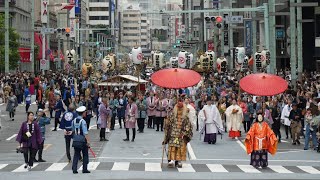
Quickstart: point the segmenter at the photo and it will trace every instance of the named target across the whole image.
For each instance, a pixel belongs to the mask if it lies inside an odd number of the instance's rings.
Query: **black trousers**
[[[125,128],[125,117],[118,117],[119,121],[119,125],[121,129],[122,127],[122,121],[123,123]]]
[[[132,136],[132,140],[136,139],[135,138],[136,133],[136,129],[134,128],[132,128],[133,135]],[[126,136],[128,140],[129,138],[129,128],[126,128]]]
[[[53,117],[53,111],[54,109],[53,108],[49,108],[50,112],[50,118]]]
[[[245,132],[247,133],[250,129],[251,124],[251,120],[249,121],[244,121],[243,123]]]
[[[145,118],[138,118],[137,121],[138,127],[138,131],[143,132],[144,130],[145,122]]]
[[[25,163],[32,167],[33,165],[33,164],[37,150],[30,147],[28,148],[23,148],[24,152],[23,154],[24,156]]]
[[[272,129],[275,134],[277,138],[278,136],[278,139],[281,139],[281,135],[280,128],[272,128]]]
[[[89,162],[88,147],[86,146],[81,149],[77,148],[74,148],[74,156],[73,160],[72,169],[74,172],[77,171],[78,160],[81,159],[81,151],[83,155],[83,171],[88,171],[87,166]]]
[[[106,128],[100,128],[100,139],[106,139],[105,136],[105,134]]]
[[[164,117],[156,117],[156,119],[157,131],[159,131],[159,126],[161,126],[161,131],[163,131],[164,119]]]
[[[91,119],[92,115],[87,115],[85,119],[87,126],[87,130],[89,130],[90,124]]]
[[[66,153],[68,160],[71,160],[70,147],[71,143],[72,135],[65,135],[65,139],[66,149]]]
[[[9,114],[10,118],[14,119],[15,113],[16,112],[13,111],[9,112]]]
[[[55,128],[55,131],[58,125],[59,123],[60,125],[60,119],[59,118],[55,118],[54,130]]]
[[[26,109],[26,114],[29,110],[30,104],[26,104],[25,111]]]
[[[42,155],[44,146],[44,139],[43,142],[39,145],[39,149],[37,151],[35,155],[35,157],[38,152],[38,160],[41,160],[42,159]]]
[[[116,114],[112,114],[111,122],[110,129],[113,130],[114,130],[115,124],[115,122]]]
[[[290,131],[290,135],[292,139],[292,135],[291,128],[292,127],[285,125],[285,131],[287,139]]]
[[[154,130],[155,126],[155,122],[156,120],[155,121],[155,116],[148,116],[148,128],[153,128]]]

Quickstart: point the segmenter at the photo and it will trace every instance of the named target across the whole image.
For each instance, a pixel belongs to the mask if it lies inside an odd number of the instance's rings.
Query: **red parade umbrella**
[[[184,88],[193,86],[199,83],[201,79],[201,75],[193,70],[176,68],[168,68],[170,69],[166,69],[160,70],[152,74],[151,79],[152,82],[157,85],[161,87],[167,88],[174,89]]]
[[[256,95],[259,96],[270,96],[282,93],[283,92],[288,88],[288,85],[286,81],[282,78],[278,76],[271,74],[261,73],[257,73],[259,74],[251,74],[246,76],[240,80],[240,88],[246,92],[250,94]]]

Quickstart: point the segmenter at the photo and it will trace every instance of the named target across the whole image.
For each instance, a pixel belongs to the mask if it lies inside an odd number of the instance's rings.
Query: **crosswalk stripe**
[[[240,169],[246,173],[261,173],[261,172],[252,166],[250,165],[237,165]]]
[[[196,172],[192,166],[191,164],[184,164],[183,163],[182,168],[178,168],[178,171],[181,172]]]
[[[22,165],[16,169],[11,172],[28,172],[28,170],[24,168],[25,164]],[[38,163],[34,163],[32,168],[30,169],[32,169],[38,165]]]
[[[115,162],[111,170],[114,170],[127,171],[129,170],[130,163],[128,162]]]
[[[6,167],[8,164],[0,164],[0,170]]]
[[[88,167],[87,166],[88,170],[94,171],[92,170],[96,170],[100,163],[101,162],[89,162]],[[83,170],[83,166],[81,166],[78,170],[81,171],[79,170]]]
[[[224,168],[221,164],[207,164],[207,166],[210,170],[212,172],[228,172],[228,170]]]
[[[145,171],[151,171],[155,172],[153,171],[160,172],[162,171],[161,164],[159,163],[145,163]]]
[[[320,174],[320,171],[311,166],[297,166],[297,167],[306,172],[312,174]]]
[[[69,164],[67,163],[54,163],[49,167],[44,171],[61,171]]]
[[[268,166],[269,168],[278,173],[282,173],[280,174],[287,173],[292,173],[294,172],[290,171],[284,167],[283,166],[275,165],[271,165],[273,166]]]

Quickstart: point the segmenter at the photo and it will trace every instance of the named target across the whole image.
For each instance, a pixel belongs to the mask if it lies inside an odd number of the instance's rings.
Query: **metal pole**
[[[50,10],[48,7],[47,25],[47,28],[50,28],[50,23],[49,25],[50,19]],[[48,48],[50,51],[50,34],[47,34],[46,41],[47,39]],[[48,58],[48,60],[46,64],[46,69],[49,70],[50,68],[50,58]]]
[[[7,0],[5,0],[5,73],[9,73],[9,1]]]
[[[265,48],[268,49],[270,48],[269,39],[269,31],[268,33],[269,25],[269,16],[268,5],[269,4],[265,3],[263,4],[265,9],[264,12],[264,21],[265,37]]]
[[[275,73],[276,63],[276,37],[275,26],[276,22],[275,17],[274,15],[269,17],[269,43],[270,59],[270,63],[269,67],[270,73],[274,74]],[[269,0],[269,13],[275,13],[275,0]]]
[[[83,39],[82,35],[83,37],[82,31],[79,32],[80,34],[79,42],[80,40],[79,44],[80,42],[80,65],[78,66],[79,68],[80,70],[83,63],[83,42],[82,44],[83,40]]]
[[[36,72],[34,70],[34,56],[35,58],[34,49],[34,32],[32,31],[31,34],[31,42],[30,40],[31,46],[30,56],[31,66],[31,70],[30,68],[31,73],[32,73]],[[34,15],[35,17],[34,8],[34,1],[36,0],[31,0],[31,30],[33,30],[34,30],[34,23],[35,19]]]
[[[256,66],[254,54],[257,52],[257,22],[254,20],[256,16],[256,12],[252,12],[252,20],[253,18],[252,23],[252,50],[251,54],[252,54],[254,60],[253,65],[253,71],[254,73],[257,72],[257,68]],[[252,8],[255,8],[257,6],[256,1],[257,0],[252,0]]]
[[[233,30],[232,25],[230,22],[228,26],[229,28],[229,34],[228,32],[229,38],[229,46],[230,54],[232,49],[233,47],[234,49],[233,36]],[[233,56],[231,53],[230,56],[230,69],[233,70],[234,63],[233,60]],[[233,0],[229,0],[229,8],[232,9]],[[229,15],[230,17],[234,14],[231,12],[229,12]]]
[[[302,17],[302,7],[299,7],[298,5],[297,10],[297,47],[298,65],[298,78],[300,82],[302,80],[303,64],[302,49],[303,51],[302,44],[302,21],[301,23]],[[297,3],[301,3],[301,0],[297,0]]]
[[[290,49],[291,47],[290,54],[290,58],[291,76],[291,82],[295,89],[296,85],[296,58],[297,60],[296,53],[296,18],[295,7],[293,6],[290,6],[290,34],[291,42]],[[291,5],[296,2],[294,1],[296,0],[290,0],[290,5]]]
[[[220,43],[221,41],[220,45],[221,43],[221,55],[224,56],[224,22],[221,23],[222,26],[220,30],[221,30]],[[223,3],[220,3],[223,1],[220,1],[219,4],[219,8],[223,8]],[[223,19],[223,13],[219,13],[219,17],[220,15]]]

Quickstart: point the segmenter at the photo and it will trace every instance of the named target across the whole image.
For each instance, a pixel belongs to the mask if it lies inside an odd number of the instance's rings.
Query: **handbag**
[[[82,127],[82,123],[83,119],[80,120],[78,124],[77,122],[78,118],[77,117],[74,121],[75,124],[76,122],[78,126],[79,124],[79,128],[76,128],[73,136],[73,140],[72,147],[80,149],[84,148],[86,144],[86,140],[84,135],[81,135]],[[80,133],[79,131],[80,128]]]
[[[99,114],[98,118],[97,125],[101,125],[101,118]]]

